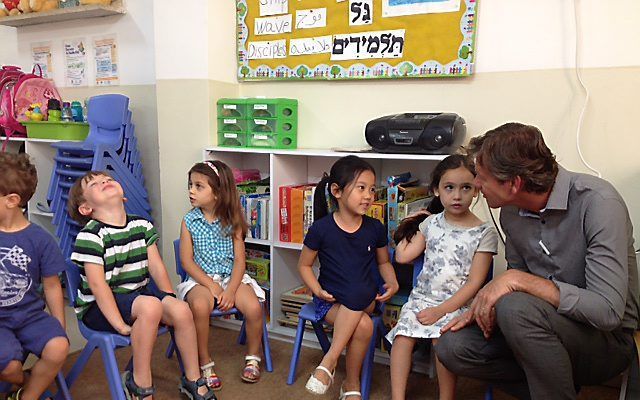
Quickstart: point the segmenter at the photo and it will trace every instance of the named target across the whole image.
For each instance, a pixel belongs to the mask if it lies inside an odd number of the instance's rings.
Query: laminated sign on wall
[[[473,74],[477,0],[237,0],[238,79],[245,80],[374,79],[467,76]]]

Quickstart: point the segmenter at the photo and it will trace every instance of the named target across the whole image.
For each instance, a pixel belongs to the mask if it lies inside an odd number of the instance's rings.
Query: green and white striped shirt
[[[129,293],[146,286],[149,282],[148,258],[147,247],[155,243],[158,239],[158,234],[152,223],[140,217],[132,215],[127,215],[127,224],[121,227],[111,225],[95,220],[89,221],[77,236],[74,249],[71,258],[80,268],[81,281],[76,300],[75,311],[80,320],[91,304],[96,301],[88,283],[85,270],[85,262],[104,266],[105,280],[113,293],[120,294]]]

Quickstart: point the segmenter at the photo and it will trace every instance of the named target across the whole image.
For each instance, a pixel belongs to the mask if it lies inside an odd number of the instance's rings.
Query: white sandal
[[[315,370],[320,370],[324,372],[329,376],[330,380],[328,384],[325,384],[318,379],[312,374],[306,383],[305,388],[307,391],[313,394],[321,395],[325,394],[330,386],[333,382],[334,374],[325,367],[320,365]]]
[[[357,391],[350,391],[344,392],[343,387],[341,387],[340,390],[340,392],[338,400],[346,400],[347,397],[352,396],[357,396],[361,398],[362,398],[362,396],[361,392]]]

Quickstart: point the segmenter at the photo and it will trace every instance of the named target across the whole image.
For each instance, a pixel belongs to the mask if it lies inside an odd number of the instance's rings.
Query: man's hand
[[[443,317],[446,313],[440,309],[437,305],[436,307],[429,307],[422,310],[416,313],[416,317],[419,322],[424,325],[432,325]]]
[[[489,338],[494,330],[496,317],[495,312],[495,305],[500,298],[509,293],[517,291],[516,284],[517,280],[521,277],[522,272],[514,269],[510,269],[491,281],[478,292],[471,305],[471,310],[477,323],[483,332],[485,337]]]

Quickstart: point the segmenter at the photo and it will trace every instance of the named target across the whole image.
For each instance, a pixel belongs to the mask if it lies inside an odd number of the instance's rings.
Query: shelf
[[[271,244],[270,240],[251,238],[245,238],[245,243],[249,243],[254,244],[263,245],[267,246]]]
[[[349,155],[355,155],[362,158],[371,159],[388,159],[425,160],[431,160],[438,161],[446,158],[448,154],[443,155],[437,154],[433,155],[425,154],[395,154],[368,152],[340,152],[324,149],[300,149],[290,150],[270,149],[250,148],[236,147],[238,148],[228,147],[219,147],[215,146],[204,149],[207,152],[220,152],[239,153],[262,154],[290,155],[297,156],[332,157],[340,158]]]
[[[114,0],[111,5],[106,6],[98,5],[88,5],[65,8],[60,8],[44,12],[31,13],[4,17],[0,18],[0,25],[19,27],[23,26],[58,22],[76,19],[80,19],[124,14],[126,11],[121,0]]]
[[[303,245],[302,243],[286,242],[277,241],[275,242],[274,243],[274,247],[291,249],[300,250],[302,249]]]
[[[61,142],[61,140],[59,139],[51,139],[37,138],[19,137],[15,137],[13,136],[8,138],[8,140],[8,141],[13,142],[23,142],[50,143],[54,143]],[[6,136],[0,136],[0,141],[2,141],[7,140]],[[80,140],[65,140],[63,141],[74,142],[80,142]]]

